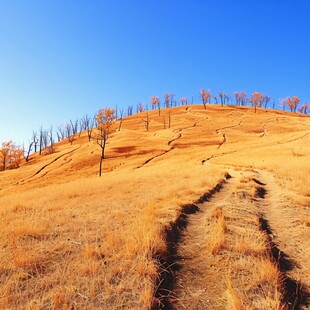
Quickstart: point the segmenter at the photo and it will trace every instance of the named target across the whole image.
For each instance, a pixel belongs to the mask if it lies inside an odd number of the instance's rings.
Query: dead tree
[[[168,114],[168,128],[172,127],[171,126],[171,111],[169,111]]]
[[[43,129],[41,125],[39,133],[39,155],[43,154],[42,153],[43,147]]]
[[[149,131],[150,120],[151,121],[148,113],[146,113],[146,118],[141,120],[143,121],[145,125],[146,131]]]
[[[93,126],[94,128],[95,116],[91,117],[87,114],[82,117],[83,129],[87,131],[88,139],[89,143],[91,141]]]
[[[130,116],[133,114],[133,106],[128,106],[127,111],[127,115]]]
[[[37,136],[37,132],[35,131],[33,131],[32,136],[32,140],[34,148],[34,151],[36,154],[37,150],[37,149],[39,141]]]
[[[174,93],[170,93],[170,104],[171,108],[173,105],[175,94]]]
[[[60,142],[60,141],[65,139],[66,137],[66,129],[61,125],[62,126],[58,126],[56,133],[58,142]]]
[[[72,131],[72,127],[71,124],[67,124],[66,127],[66,135],[68,140],[71,145],[72,145],[72,144],[75,139],[75,135]]]
[[[123,120],[124,109],[122,109],[124,108],[120,109],[120,113],[119,124],[118,131],[122,130],[121,129],[122,124],[124,119]]]
[[[27,152],[23,152],[25,153],[24,155],[26,162],[29,162],[29,157],[32,150],[33,144],[34,146],[34,142],[33,140],[30,142],[29,143]]]

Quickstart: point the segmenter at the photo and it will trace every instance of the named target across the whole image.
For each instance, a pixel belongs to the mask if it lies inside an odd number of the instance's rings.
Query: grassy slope
[[[172,108],[172,129],[163,129],[163,118],[169,111],[163,110],[160,118],[157,111],[151,112],[150,132],[146,132],[142,121],[143,113],[125,119],[121,131],[113,134],[109,141],[102,179],[97,177],[100,150],[94,142],[88,142],[84,134],[71,145],[65,141],[57,145],[55,154],[40,157],[35,154],[30,161],[17,170],[0,173],[0,280],[2,284],[0,288],[0,306],[7,308],[41,307],[52,308],[70,307],[74,305],[79,308],[114,308],[147,309],[152,302],[159,269],[153,253],[165,253],[166,246],[162,236],[163,227],[176,219],[181,205],[191,202],[214,186],[229,168],[239,169],[246,167],[269,170],[275,176],[280,185],[288,191],[293,200],[301,204],[309,204],[310,172],[309,160],[310,148],[309,130],[310,118],[299,115],[258,109],[256,115],[250,108],[209,106],[206,111],[200,106],[195,106]],[[290,221],[299,221],[307,233],[309,225],[309,213],[303,219],[291,217]],[[202,166],[202,161],[212,157],[206,164]],[[227,141],[221,145],[224,133]]]

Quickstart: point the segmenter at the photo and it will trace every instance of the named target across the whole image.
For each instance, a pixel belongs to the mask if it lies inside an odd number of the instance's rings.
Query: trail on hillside
[[[254,171],[250,169],[244,169],[240,171],[228,171],[231,176],[211,193],[205,195],[193,204],[184,207],[179,219],[168,236],[167,240],[172,250],[164,264],[166,271],[162,276],[162,286],[158,290],[156,297],[161,301],[160,309],[239,309],[249,305],[251,309],[274,309],[278,305],[286,306],[290,309],[306,309],[309,304],[309,279],[305,276],[297,277],[295,271],[298,266],[308,267],[304,257],[293,254],[294,240],[288,241],[291,232],[280,217],[283,212],[280,205],[274,207],[274,203],[279,197],[283,191],[280,187],[275,189],[272,176],[264,172]]]
[[[59,166],[61,167],[65,164],[69,163],[71,160],[72,159],[68,160],[68,159],[74,152],[81,148],[81,145],[79,145],[79,146],[69,151],[58,156],[48,163],[43,166],[32,175],[26,179],[24,179],[17,183],[15,184],[24,184],[28,182],[33,181],[35,176],[37,176],[48,167],[50,166],[59,160],[59,159],[64,158],[64,162]],[[47,172],[43,173],[45,174],[40,175],[39,179],[47,175],[49,173]],[[34,179],[36,180],[39,178]],[[64,156],[68,155],[67,156],[67,157]]]
[[[174,149],[173,143],[178,140],[182,138],[182,135],[183,131],[188,129],[197,127],[198,124],[203,121],[208,119],[207,115],[206,117],[204,117],[200,120],[193,123],[195,124],[186,127],[175,129],[173,131],[174,133],[178,133],[178,135],[167,142],[167,147],[168,145],[169,149],[165,150],[158,154],[147,159],[144,163],[137,167],[138,169],[143,167],[155,159],[162,156],[166,154]]]

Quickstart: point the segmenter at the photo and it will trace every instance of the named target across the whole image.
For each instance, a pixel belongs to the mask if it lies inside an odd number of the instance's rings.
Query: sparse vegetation
[[[190,309],[197,309],[196,305],[217,309],[283,309],[287,305],[284,280],[286,273],[272,254],[271,238],[300,266],[289,271],[289,276],[299,281],[306,287],[310,285],[310,279],[305,270],[309,269],[308,255],[309,211],[309,173],[308,164],[310,151],[309,136],[309,118],[305,115],[257,109],[255,117],[252,108],[241,106],[211,106],[205,110],[203,105],[191,105],[187,111],[183,106],[162,111],[161,117],[157,111],[145,111],[125,118],[120,131],[115,132],[109,142],[103,167],[104,178],[96,177],[98,161],[101,151],[89,137],[86,129],[76,136],[73,144],[66,139],[53,144],[57,151],[47,156],[31,155],[28,163],[20,162],[21,169],[3,171],[0,175],[0,279],[0,308],[9,309],[42,308],[147,309],[164,301],[154,298],[159,278],[166,273],[158,256],[169,252],[165,229],[178,219],[182,205],[192,203],[215,186],[227,171],[233,176],[218,194],[205,198],[197,213],[187,216],[184,237],[191,241],[188,245],[182,238],[173,245],[179,254],[184,250],[189,255],[197,254],[197,260],[180,261],[190,268],[199,268],[199,276],[192,271],[186,274],[186,267],[180,270],[187,280],[186,285],[193,284],[200,288],[183,296],[176,282],[167,297],[184,304],[190,299]],[[262,212],[266,214],[274,231],[262,230],[259,224]],[[216,131],[224,128],[228,138],[219,150],[220,139]],[[255,196],[257,186],[266,187],[267,192],[264,199]],[[148,115],[153,119],[147,133],[141,122]],[[167,118],[168,129],[163,130],[163,113]],[[116,129],[119,124],[111,118],[110,127]],[[97,124],[107,124],[98,114]],[[260,138],[262,128],[267,129],[267,134]],[[94,140],[96,128],[91,135]]]

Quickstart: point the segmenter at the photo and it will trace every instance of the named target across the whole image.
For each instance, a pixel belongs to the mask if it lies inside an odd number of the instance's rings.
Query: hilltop
[[[209,105],[204,109],[202,105],[190,105],[162,110],[160,117],[157,110],[148,112],[150,119],[149,132],[145,128],[146,111],[125,118],[120,131],[116,130],[109,138],[104,161],[102,178],[98,177],[100,149],[93,140],[89,142],[85,131],[71,144],[65,140],[55,144],[55,153],[43,156],[34,153],[19,169],[0,172],[0,280],[0,307],[7,309],[57,309],[62,308],[73,309],[147,309],[151,308],[176,309],[239,309],[247,305],[251,309],[306,308],[310,285],[309,264],[310,206],[310,118],[305,115],[259,108],[256,113],[249,107]],[[171,128],[167,126],[168,112],[171,116]]]

